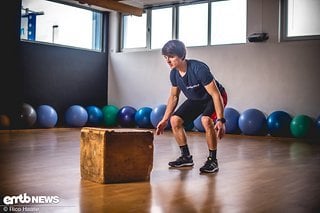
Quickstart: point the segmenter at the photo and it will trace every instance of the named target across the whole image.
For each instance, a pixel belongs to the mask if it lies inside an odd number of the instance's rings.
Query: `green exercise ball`
[[[295,137],[298,138],[302,138],[307,137],[310,132],[312,125],[312,120],[309,116],[301,114],[294,117],[291,122],[290,125],[291,134]]]
[[[107,105],[102,108],[104,124],[108,127],[115,126],[117,125],[117,116],[119,109],[119,108],[113,105]]]

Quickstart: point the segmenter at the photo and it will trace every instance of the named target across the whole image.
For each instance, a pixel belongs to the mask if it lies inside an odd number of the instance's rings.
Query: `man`
[[[156,130],[157,135],[162,134],[168,123],[169,118],[173,134],[181,150],[181,156],[174,161],[169,162],[169,166],[177,168],[187,166],[194,166],[193,160],[188,147],[186,134],[184,127],[191,123],[202,113],[201,122],[205,130],[207,144],[209,151],[209,155],[205,163],[200,169],[200,173],[212,173],[218,171],[218,162],[216,157],[217,153],[217,138],[221,139],[225,132],[224,105],[223,101],[227,101],[227,96],[224,88],[212,75],[209,68],[205,63],[195,60],[186,59],[186,49],[184,43],[178,40],[170,40],[162,47],[162,54],[171,70],[170,75],[170,79],[172,86],[165,113],[162,119],[158,124]],[[179,106],[175,112],[179,100],[179,96],[181,91],[185,94],[187,100]],[[214,116],[218,119],[213,120]]]

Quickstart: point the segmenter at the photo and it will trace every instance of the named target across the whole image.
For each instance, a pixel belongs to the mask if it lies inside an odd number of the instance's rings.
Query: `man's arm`
[[[171,115],[175,109],[177,105],[179,100],[180,90],[178,87],[171,87],[170,95],[168,99],[167,104],[166,110],[162,120],[168,121]]]
[[[170,118],[170,117],[175,109],[177,105],[179,100],[180,90],[178,87],[171,87],[171,89],[170,94],[168,99],[165,113],[162,119],[158,124],[157,126],[156,133],[157,135],[162,134],[164,130],[167,125],[167,123]]]
[[[205,87],[207,91],[211,96],[213,100],[216,114],[218,119],[224,118],[224,107],[222,98],[220,93],[216,85],[214,79],[212,82],[205,86]],[[225,126],[224,125],[222,122],[218,122],[215,124],[215,128],[217,131],[217,135],[220,139],[223,137],[224,133]]]

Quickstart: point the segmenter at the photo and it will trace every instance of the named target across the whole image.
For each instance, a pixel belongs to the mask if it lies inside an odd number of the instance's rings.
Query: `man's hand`
[[[215,125],[214,128],[216,130],[216,134],[219,139],[220,139],[224,136],[225,132],[225,124],[221,122],[218,121]]]
[[[163,134],[164,130],[165,129],[167,125],[167,121],[161,120],[158,124],[156,130],[156,135],[158,135]]]

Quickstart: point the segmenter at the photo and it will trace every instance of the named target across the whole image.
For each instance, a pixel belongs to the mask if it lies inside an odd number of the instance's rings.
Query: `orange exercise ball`
[[[8,115],[2,114],[0,116],[0,128],[2,129],[6,129],[10,127],[11,123],[10,117]]]

